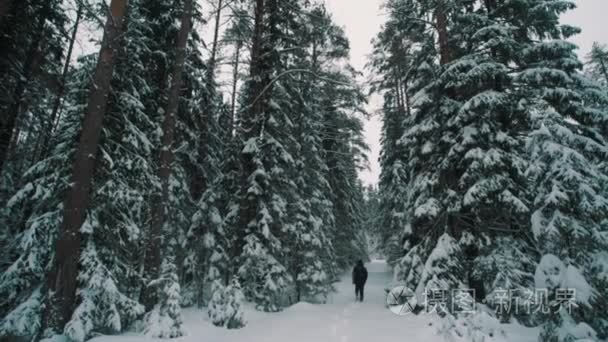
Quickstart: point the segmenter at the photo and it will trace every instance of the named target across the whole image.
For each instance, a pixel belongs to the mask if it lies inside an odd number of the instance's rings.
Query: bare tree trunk
[[[445,5],[443,0],[438,0],[435,12],[436,22],[436,26],[438,33],[438,38],[440,58],[440,64],[444,65],[450,62],[452,57],[449,45],[449,40],[447,27],[448,23]]]
[[[209,64],[209,76],[213,79],[216,71],[217,55],[218,46],[219,32],[223,0],[218,0],[215,21],[214,34],[211,54]]]
[[[406,114],[408,117],[411,116],[411,106],[410,99],[407,88],[407,84],[403,87],[405,88],[403,93],[404,95],[405,104]]]
[[[53,106],[53,110],[50,118],[49,125],[51,132],[56,128],[56,124],[60,117],[60,109],[64,98],[67,76],[71,62],[75,41],[80,23],[82,15],[83,7],[81,3],[78,3],[77,13],[69,43],[68,49],[64,66],[61,79],[59,84],[59,88],[58,93]]]
[[[72,31],[64,64],[64,66],[58,88],[50,118],[46,125],[46,130],[43,134],[43,137],[37,138],[37,145],[32,156],[32,163],[35,163],[39,156],[42,155],[42,157],[46,156],[50,150],[50,141],[54,131],[56,130],[56,126],[60,118],[60,111],[63,100],[64,99],[67,76],[71,62],[72,55],[76,37],[82,16],[83,8],[82,4],[78,1],[78,6],[77,13]]]
[[[171,174],[171,165],[174,159],[173,148],[175,137],[176,118],[181,94],[183,66],[185,62],[187,43],[192,25],[192,0],[185,0],[180,29],[178,33],[175,60],[170,79],[168,102],[162,126],[163,135],[161,141],[158,175],[162,186],[161,193],[156,195],[157,199],[153,201],[151,229],[147,242],[144,273],[152,279],[158,278],[161,260],[162,237],[163,227],[166,222],[169,199],[169,182]],[[156,290],[147,286],[144,290],[144,304],[149,312],[157,303]]]
[[[240,51],[242,47],[242,42],[238,41],[236,47],[235,56],[233,66],[232,94],[231,103],[232,127],[233,131],[235,130],[237,125],[238,121],[236,110],[237,89],[238,85],[240,57]]]
[[[110,14],[105,25],[102,44],[90,91],[81,134],[73,165],[72,183],[69,189],[64,202],[63,224],[55,248],[55,257],[53,270],[48,279],[49,292],[52,296],[47,304],[45,311],[45,326],[56,331],[60,331],[70,318],[76,302],[77,277],[81,243],[80,229],[86,218],[86,212],[90,199],[90,191],[103,120],[106,110],[115,60],[119,45],[119,37],[121,33],[128,0],[112,0],[110,6]]]
[[[400,115],[404,114],[403,113],[404,106],[402,96],[401,82],[400,75],[400,68],[398,68],[394,73],[395,92],[397,105],[397,109]]]
[[[211,55],[208,62],[208,71],[206,81],[206,85],[209,90],[203,98],[200,117],[200,132],[199,159],[197,162],[201,165],[205,165],[208,152],[210,123],[214,118],[213,107],[213,103],[216,99],[213,87],[215,78],[217,59],[218,44],[219,34],[219,30],[223,0],[218,0],[218,4],[216,12],[215,21],[214,33],[211,51]],[[194,200],[199,200],[206,189],[208,181],[205,175],[196,173],[192,176],[191,183],[191,195]]]
[[[436,28],[438,32],[438,37],[440,60],[440,65],[445,65],[451,62],[453,58],[451,50],[449,46],[448,21],[444,0],[438,0],[436,9],[435,10]],[[446,232],[450,233],[454,237],[458,239],[461,233],[461,226],[458,217],[455,215],[447,212],[443,219]],[[443,187],[452,190],[456,190],[458,187],[458,181],[460,177],[460,171],[453,167],[445,171],[442,178],[442,183]]]

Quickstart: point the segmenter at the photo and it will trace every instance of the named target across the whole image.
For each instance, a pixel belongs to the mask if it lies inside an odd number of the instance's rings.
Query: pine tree
[[[368,255],[362,207],[364,200],[364,189],[358,177],[358,171],[364,168],[367,162],[366,155],[368,148],[363,138],[363,126],[362,119],[366,114],[363,105],[365,98],[355,80],[357,73],[349,64],[339,64],[340,58],[348,58],[349,46],[342,29],[332,25],[327,34],[327,47],[325,60],[339,62],[333,67],[327,66],[318,70],[321,74],[317,105],[322,115],[320,121],[321,154],[325,165],[324,178],[328,181],[330,192],[327,199],[332,203],[333,222],[328,228],[327,237],[332,243],[336,270],[351,267],[353,260],[367,259]]]
[[[111,271],[106,268],[93,242],[90,239],[82,253],[80,266],[82,270],[79,275],[79,280],[82,284],[78,290],[79,303],[71,316],[70,321],[66,324],[64,334],[74,341],[84,341],[91,337],[92,331],[103,331],[109,333],[116,333],[121,332],[123,322],[137,318],[142,312],[142,308],[138,303],[119,291],[117,287],[118,280]]]
[[[599,87],[580,75],[581,65],[573,52],[574,45],[561,41],[580,31],[576,28],[559,24],[559,15],[574,6],[566,1],[543,2],[532,0],[518,3],[435,1],[397,1],[388,3],[392,19],[384,30],[413,43],[413,50],[407,53],[408,58],[420,56],[422,61],[412,70],[413,78],[404,88],[413,92],[411,111],[403,123],[403,137],[383,141],[385,153],[394,151],[396,145],[404,148],[407,173],[400,182],[406,182],[409,190],[405,206],[405,255],[396,268],[396,276],[411,286],[421,287],[426,261],[443,231],[459,239],[458,244],[467,259],[464,272],[450,272],[436,277],[456,276],[470,285],[481,283],[487,299],[499,291],[510,290],[525,291],[532,287],[532,274],[539,254],[560,252],[559,258],[586,278],[580,285],[585,287],[601,278],[592,276],[603,269],[598,267],[596,250],[604,248],[582,237],[595,236],[604,230],[605,174],[601,161],[605,152],[605,97]],[[543,338],[566,338],[562,332],[581,322],[587,310],[600,308],[604,300],[594,297],[571,316],[548,317]],[[388,79],[403,59],[391,60],[391,42],[379,40],[374,67]],[[380,84],[386,90],[385,107],[400,106],[399,87]],[[437,40],[428,45],[427,18],[432,18]],[[588,319],[587,323],[600,330],[604,323],[597,319]],[[580,243],[574,250],[566,246],[565,241]],[[383,163],[384,173],[391,170],[391,164]],[[519,317],[533,323],[540,318]],[[529,136],[527,149],[521,136]],[[394,129],[398,122],[393,121],[387,128]],[[403,17],[422,19],[398,21]],[[412,245],[411,233],[417,237]]]
[[[526,116],[508,90],[513,79],[508,66],[517,60],[518,45],[507,23],[496,19],[503,14],[490,1],[476,7],[471,4],[448,1],[413,1],[409,7],[398,1],[393,7],[397,31],[412,42],[411,60],[416,61],[406,75],[412,75],[405,85],[405,89],[413,92],[409,114],[403,123],[403,136],[396,144],[405,150],[406,169],[410,173],[401,176],[407,182],[409,191],[404,214],[407,219],[403,236],[407,249],[423,240],[424,245],[417,249],[425,254],[415,257],[411,255],[402,262],[400,268],[417,267],[409,262],[419,262],[430,255],[429,249],[444,231],[459,240],[467,231],[480,241],[490,236],[517,235],[526,230],[525,214],[528,209],[526,204],[525,179],[522,172],[526,165],[520,135],[525,131]],[[397,15],[421,15],[417,10],[433,18],[437,37],[436,44],[431,45],[424,24],[399,21]],[[468,266],[461,275],[464,284],[473,273]],[[477,245],[476,250],[493,254],[495,249],[483,249]],[[393,62],[387,65],[397,68],[398,63]],[[386,145],[395,144],[394,136]],[[402,101],[396,98],[398,108]]]
[[[226,289],[225,297],[227,298],[226,309],[225,313],[227,318],[226,323],[226,327],[229,329],[236,329],[244,327],[247,323],[244,317],[244,314],[242,310],[242,304],[244,297],[241,291],[240,284],[236,278],[233,278],[232,282]]]
[[[242,292],[237,278],[233,278],[231,282],[227,287],[218,282],[214,283],[213,288],[213,295],[208,307],[208,314],[213,324],[217,326],[224,326],[229,329],[236,329],[244,327],[247,323],[244,317],[244,313],[242,307],[244,296]]]
[[[594,283],[601,286],[605,271],[595,265],[595,260],[602,257],[598,252],[607,248],[599,237],[605,230],[607,199],[604,189],[608,179],[598,168],[594,159],[607,154],[608,148],[605,142],[594,140],[598,135],[584,127],[569,122],[557,112],[553,106],[548,105],[537,109],[534,115],[535,129],[532,133],[529,145],[532,162],[528,171],[536,194],[534,203],[536,209],[531,218],[534,237],[545,256],[552,255],[561,263],[565,263],[572,271],[563,276],[567,284],[561,284],[563,288],[574,288],[577,292],[577,301],[581,301],[582,307],[573,313],[574,318],[562,311],[561,318],[552,317],[545,327],[546,338],[562,334],[559,330],[575,326],[585,315],[584,310],[596,311],[605,303],[605,295],[598,286],[598,296],[592,300],[585,295],[587,287]],[[602,336],[606,333],[606,322],[600,319],[591,319],[588,323],[595,327]]]
[[[524,323],[534,325],[538,323],[535,317],[528,317],[525,307],[528,303],[525,294],[529,294],[533,287],[533,278],[536,261],[531,249],[525,241],[509,236],[501,236],[476,242],[471,236],[471,240],[461,244],[468,258],[473,258],[467,261],[473,270],[468,279],[470,288],[475,289],[475,300],[486,300],[491,308],[495,310],[502,322],[508,322],[513,315]],[[513,309],[508,311],[502,309],[499,305],[508,305]],[[503,298],[505,293],[517,294],[508,299]],[[478,247],[479,251],[475,252]]]
[[[217,92],[216,75],[220,50],[219,33],[221,22],[223,6],[223,0],[218,0],[214,10],[214,20],[213,39],[211,43],[211,47],[210,56],[206,64],[206,72],[203,84],[206,91],[200,100],[199,117],[199,132],[200,138],[197,145],[198,150],[197,153],[198,160],[195,162],[199,171],[193,174],[191,182],[191,195],[195,201],[199,201],[204,192],[208,190],[214,180],[218,175],[218,166],[221,161],[221,142],[217,140],[223,138],[220,130],[221,98],[219,93]]]
[[[150,98],[160,99],[150,80],[140,76],[151,75],[142,69],[147,65],[141,61],[148,59],[151,44],[147,22],[139,20],[142,8],[140,2],[131,2],[129,13],[126,52],[118,59],[107,111],[108,120],[101,140],[100,151],[101,158],[97,165],[94,177],[96,192],[92,201],[94,204],[82,229],[85,243],[95,249],[96,253],[87,253],[80,265],[101,265],[92,271],[85,268],[79,277],[79,288],[92,288],[98,279],[107,279],[113,283],[99,290],[111,291],[99,294],[100,298],[105,298],[108,304],[99,308],[85,304],[95,299],[85,297],[91,292],[79,291],[79,298],[83,304],[78,306],[69,326],[82,328],[71,331],[78,337],[87,338],[92,331],[108,329],[103,317],[111,317],[123,327],[142,314],[144,310],[135,299],[141,290],[141,278],[137,269],[142,251],[140,240],[149,211],[150,190],[156,182],[154,172],[152,154],[157,136],[159,118],[156,110],[146,113],[145,109]],[[79,110],[83,109],[82,100],[87,98],[82,95],[90,83],[86,74],[91,72],[91,58],[83,67],[81,80],[69,88],[77,91],[69,104],[70,112],[66,115],[67,135],[66,143],[57,146],[57,156],[67,159],[78,130]],[[55,157],[49,157],[49,161],[44,161],[34,175],[43,180],[66,179],[64,168],[46,169],[50,161],[61,162]],[[34,197],[32,202],[42,210],[55,210],[56,199],[61,197],[61,186],[48,190],[60,197],[51,196],[48,205]],[[49,234],[52,238],[57,231],[56,225],[39,226],[34,225],[28,228],[29,232]],[[38,241],[35,246],[28,246],[23,257],[34,251],[42,249],[41,258],[51,257],[50,249]],[[96,313],[97,310],[111,309],[115,311]],[[175,188],[180,186],[170,186],[170,192],[175,193]],[[172,214],[170,219],[179,218],[179,214]],[[127,297],[130,301],[120,300]]]
[[[376,187],[372,185],[368,185],[364,191],[364,197],[365,203],[363,211],[364,213],[364,221],[363,225],[367,234],[367,249],[370,256],[376,259],[380,259],[385,255],[384,248],[384,244],[381,242],[385,234],[383,228],[380,223],[382,218],[380,207],[381,197]]]
[[[192,219],[192,223],[188,232],[188,237],[193,238],[196,243],[190,245],[192,249],[189,261],[194,268],[192,271],[193,279],[190,292],[191,302],[202,306],[205,301],[203,290],[208,283],[212,285],[216,283],[225,284],[226,278],[230,275],[229,249],[233,241],[226,230],[228,226],[224,222],[227,209],[221,201],[229,196],[223,187],[225,183],[223,174],[221,180],[214,182],[204,194]]]
[[[285,127],[289,127],[290,121],[274,102],[272,96],[278,87],[272,83],[272,74],[281,71],[276,48],[282,43],[279,37],[280,10],[285,9],[286,5],[274,0],[256,0],[255,18],[250,71],[250,79],[246,87],[246,108],[240,119],[239,135],[244,143],[241,155],[241,181],[238,194],[240,201],[238,229],[236,244],[240,259],[238,273],[244,281],[247,296],[255,300],[259,308],[265,311],[280,311],[283,292],[291,280],[285,267],[281,262],[281,245],[278,236],[284,225],[286,200],[282,197],[293,188],[287,179],[286,169],[290,169],[294,159],[286,149],[284,137]]]
[[[66,19],[49,4],[14,3],[7,8],[39,18],[44,30],[17,25],[19,32],[3,26],[15,17],[0,15],[8,46],[21,39],[33,48],[11,46],[2,55],[24,57],[25,65],[40,63],[25,80],[7,77],[11,90],[28,96],[17,98],[16,124],[7,130],[14,136],[8,176],[2,178],[1,220],[10,228],[1,233],[2,252],[0,290],[1,334],[39,338],[40,332],[61,334],[80,342],[98,334],[119,334],[145,315],[145,332],[155,337],[170,338],[183,335],[180,305],[205,304],[208,284],[213,286],[211,302],[224,308],[210,313],[223,325],[234,329],[245,325],[241,303],[244,295],[255,301],[260,310],[277,311],[297,300],[324,301],[339,272],[355,258],[367,258],[366,217],[362,211],[366,198],[357,174],[365,163],[361,116],[364,97],[355,81],[356,73],[347,63],[348,41],[322,6],[302,1],[289,3],[273,0],[256,1],[254,30],[245,14],[250,8],[240,5],[229,37],[235,38],[232,102],[224,103],[214,76],[222,54],[219,32],[224,1],[218,1],[214,39],[209,61],[202,59],[200,37],[189,27],[202,18],[195,5],[191,12],[171,2],[155,0],[112,1],[108,20],[100,56],[84,55],[73,66],[70,57],[80,20],[96,21],[108,7],[91,8],[79,2],[71,38],[62,31]],[[250,75],[239,94],[239,66],[250,36],[253,41]],[[35,38],[38,34],[55,50],[41,57]],[[47,75],[57,80],[58,89],[45,83]],[[16,153],[33,152],[24,158]],[[67,55],[61,66],[64,47]]]
[[[408,174],[405,157],[407,153],[406,146],[399,141],[404,133],[404,123],[412,114],[411,98],[415,89],[413,82],[416,78],[419,62],[429,58],[424,49],[424,37],[417,33],[418,27],[405,19],[411,16],[412,4],[396,1],[389,1],[385,6],[392,13],[381,31],[372,43],[375,51],[367,66],[373,73],[371,92],[382,93],[384,97],[382,123],[383,121],[381,161],[381,172],[379,182],[381,196],[381,224],[384,228],[381,237],[382,246],[390,264],[395,264],[405,250],[415,245],[420,238],[406,222],[406,206],[407,196],[406,187]]]
[[[175,338],[184,335],[182,324],[180,300],[180,287],[177,273],[177,269],[171,257],[164,257],[162,263],[159,277],[151,282],[148,286],[159,292],[157,295],[158,301],[152,310],[147,313],[146,318],[146,334],[152,337],[161,338]]]
[[[244,141],[240,164],[242,172],[238,195],[239,203],[238,212],[230,212],[225,219],[229,226],[234,225],[233,218],[238,218],[236,241],[233,254],[240,255],[238,270],[247,296],[254,299],[262,310],[278,310],[287,302],[326,294],[338,267],[345,267],[353,258],[366,256],[365,239],[361,227],[363,218],[358,207],[362,201],[362,190],[356,174],[364,144],[360,138],[361,122],[341,112],[326,112],[332,108],[328,103],[340,100],[343,106],[359,110],[361,96],[354,84],[351,71],[331,67],[347,56],[348,47],[342,31],[333,25],[321,6],[308,8],[302,3],[285,4],[273,1],[256,3],[252,53],[251,78],[245,85],[245,95],[236,136]],[[333,249],[330,242],[339,236],[343,245]],[[285,289],[295,282],[295,299]],[[326,147],[330,140],[335,143],[336,149],[328,151]],[[296,49],[303,38],[308,50]],[[328,124],[340,131],[326,134]],[[302,25],[312,19],[315,25]],[[342,219],[341,226],[336,225],[338,216]],[[310,100],[317,93],[318,100]]]
[[[595,282],[601,275],[592,271],[598,251],[605,250],[606,246],[601,240],[593,238],[605,230],[607,200],[605,191],[606,175],[597,168],[601,160],[605,159],[608,144],[601,134],[606,118],[606,113],[595,109],[606,105],[589,99],[597,99],[597,89],[581,75],[582,64],[574,53],[575,45],[563,41],[579,30],[559,24],[559,15],[575,6],[571,2],[556,3],[542,11],[531,14],[530,20],[543,19],[542,26],[536,29],[542,36],[554,39],[530,44],[522,53],[525,70],[520,74],[518,81],[525,84],[527,107],[533,123],[533,129],[530,134],[529,150],[531,162],[528,172],[531,181],[530,188],[534,195],[534,212],[531,217],[532,231],[543,256],[538,267],[542,268],[547,255],[552,254],[569,270],[565,276],[568,287],[576,288],[580,294],[576,299],[582,304],[570,315],[560,311],[561,318],[549,317],[543,332],[545,338],[564,338],[564,333],[577,324],[590,324],[601,338],[606,335],[606,322],[584,313],[594,312],[605,303],[605,293],[599,292],[597,297],[589,298],[584,288]]]
[[[192,196],[200,196],[199,182],[201,178],[215,179],[221,176],[219,162],[222,145],[219,141],[220,136],[217,120],[209,120],[210,128],[204,122],[203,107],[209,104],[210,90],[212,86],[208,84],[208,67],[201,53],[201,37],[193,29],[188,44],[188,51],[183,73],[184,85],[180,108],[177,119],[176,143],[175,156],[173,189],[171,218],[174,226],[183,228],[176,235],[181,247],[175,251],[182,284],[182,305],[189,305],[196,303],[202,305],[203,275],[206,271],[204,261],[200,258],[205,249],[204,235],[199,229],[203,227],[199,215],[213,214],[206,210],[207,195],[215,196],[215,189],[209,184],[201,199]],[[202,20],[200,13],[196,12],[192,18],[197,22]],[[210,135],[204,135],[199,132],[210,130]]]
[[[429,301],[424,305],[428,310],[432,310],[436,309],[440,315],[445,315],[450,308],[434,308],[430,300],[436,291],[446,291],[443,293],[448,293],[452,290],[462,288],[463,284],[462,282],[464,269],[458,260],[462,258],[461,254],[462,252],[457,241],[445,232],[437,241],[437,244],[428,256],[425,263],[415,292],[418,299],[424,298],[425,301]]]
[[[330,198],[333,204],[334,228],[329,234],[329,240],[335,242],[334,247],[337,268],[345,268],[351,266],[352,260],[367,259],[366,239],[364,235],[363,218],[361,208],[363,201],[363,188],[356,172],[365,164],[364,156],[367,146],[362,138],[363,125],[360,118],[345,112],[347,108],[361,112],[361,94],[351,87],[343,87],[328,83],[322,88],[325,95],[321,101],[323,110],[322,143],[324,158],[327,165],[327,178],[332,192]],[[345,84],[353,84],[351,74],[346,73],[328,73],[327,77]],[[341,107],[338,107],[336,101],[341,101]]]
[[[53,297],[49,303],[46,314],[47,320],[46,327],[52,329],[60,329],[68,320],[75,302],[77,282],[77,264],[80,257],[80,229],[86,218],[86,210],[89,203],[91,182],[94,169],[94,159],[90,157],[97,154],[98,142],[102,127],[102,122],[105,112],[117,46],[115,46],[117,39],[121,32],[122,24],[126,9],[127,1],[112,1],[111,6],[111,11],[105,28],[104,39],[94,77],[86,114],[84,119],[80,142],[76,152],[76,157],[73,168],[73,182],[65,200],[63,224],[56,246],[55,266],[49,281],[50,290],[53,291]],[[62,284],[58,289],[58,284]]]
[[[182,9],[181,25],[176,39],[175,60],[168,82],[169,93],[162,126],[163,135],[161,139],[158,176],[161,184],[161,188],[154,198],[151,227],[146,248],[146,259],[144,273],[154,279],[160,270],[163,244],[162,231],[167,230],[168,222],[167,212],[172,208],[169,207],[171,194],[169,186],[174,158],[175,130],[182,86],[183,67],[186,57],[188,39],[192,25],[192,19],[193,5],[191,0],[186,0]],[[155,301],[154,295],[146,293],[146,307],[150,310]],[[169,333],[170,337],[175,337],[173,333]]]
[[[159,129],[158,111],[146,112],[146,103],[154,93],[153,82],[139,75],[147,75],[143,61],[147,59],[149,48],[152,44],[147,23],[138,19],[142,16],[140,2],[133,1],[129,3],[124,51],[116,61],[114,76],[111,81],[112,89],[106,111],[107,118],[100,143],[100,160],[96,165],[94,180],[95,193],[86,223],[83,227],[83,240],[95,247],[97,253],[86,255],[94,260],[81,260],[81,274],[78,287],[84,288],[94,286],[97,279],[104,278],[111,279],[114,285],[103,289],[113,288],[132,301],[129,306],[118,304],[116,296],[101,294],[107,301],[114,304],[106,307],[116,307],[114,314],[124,327],[142,315],[144,311],[137,298],[141,290],[141,279],[139,267],[142,249],[141,238],[145,233],[144,227],[149,218],[149,203],[156,180],[153,165],[153,152],[159,138],[156,134]],[[80,305],[74,310],[81,314],[72,316],[69,326],[79,326],[87,329],[80,335],[86,338],[96,331],[105,329],[103,319],[108,313],[94,314],[95,306]],[[95,272],[88,272],[83,265],[89,263],[103,265]],[[88,293],[81,291],[79,296],[83,304],[87,302],[84,298]]]
[[[231,16],[231,26],[225,30],[223,41],[232,42],[234,47],[232,80],[231,99],[230,109],[232,116],[232,124],[234,128],[238,123],[237,107],[239,82],[240,78],[240,69],[242,62],[243,47],[248,40],[251,39],[252,34],[251,29],[251,20],[248,12],[245,8],[238,7],[233,12]]]
[[[29,317],[30,321],[23,326],[27,331],[12,324],[10,320],[3,321],[2,331],[20,336],[35,336],[42,325],[42,315],[41,306],[30,304],[42,301],[44,294],[42,287],[45,275],[49,272],[49,262],[53,256],[53,242],[60,228],[62,208],[60,195],[65,194],[69,183],[70,162],[73,158],[75,146],[88,93],[85,85],[89,83],[90,74],[94,67],[94,60],[88,59],[83,61],[83,66],[72,74],[68,86],[72,91],[68,98],[68,102],[81,104],[71,106],[58,128],[61,133],[54,137],[52,150],[48,157],[35,164],[23,177],[24,186],[9,199],[6,208],[6,217],[11,217],[9,224],[16,237],[15,256],[8,267],[4,268],[0,281],[0,291],[3,299],[1,316],[16,317],[21,312],[24,317]],[[35,311],[22,311],[31,308]]]
[[[289,97],[295,100],[291,103],[294,113],[298,113],[294,121],[294,134],[297,141],[293,154],[296,160],[296,172],[293,176],[297,190],[292,200],[293,204],[289,215],[292,220],[290,235],[284,238],[289,241],[288,263],[296,288],[296,300],[317,300],[324,301],[331,287],[331,283],[337,274],[335,249],[330,237],[335,230],[334,204],[330,195],[332,191],[328,176],[328,167],[323,149],[323,89],[340,81],[334,80],[328,70],[335,68],[348,57],[348,49],[344,44],[345,40],[342,30],[335,25],[323,6],[315,6],[305,12],[304,24],[299,25],[302,31],[298,34],[309,48],[296,55],[294,70],[302,70],[297,82],[293,83],[284,82],[294,94]]]
[[[196,201],[195,209],[186,234],[188,240],[187,244],[189,251],[187,259],[191,280],[186,289],[187,302],[202,306],[210,297],[205,295],[204,290],[217,279],[229,279],[226,230],[224,220],[229,210],[231,197],[236,189],[233,183],[237,173],[236,142],[233,136],[234,127],[233,116],[219,91],[216,76],[222,56],[223,43],[220,39],[220,29],[223,10],[226,6],[223,1],[218,1],[213,12],[214,19],[213,36],[210,55],[206,63],[205,72],[200,85],[203,91],[198,104],[198,130],[194,132],[196,149],[194,155],[190,186],[192,199]]]

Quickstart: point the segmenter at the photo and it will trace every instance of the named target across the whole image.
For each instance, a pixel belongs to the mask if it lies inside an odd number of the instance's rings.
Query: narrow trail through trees
[[[278,313],[265,313],[257,311],[250,307],[247,311],[248,325],[242,329],[230,330],[213,327],[206,319],[206,314],[200,310],[184,309],[185,336],[174,341],[192,341],[237,342],[253,341],[276,342],[367,342],[421,341],[429,342],[442,340],[435,333],[435,329],[429,325],[430,317],[423,315],[418,316],[412,315],[398,316],[390,312],[385,306],[385,287],[392,277],[391,272],[383,260],[377,260],[366,264],[369,276],[365,289],[365,302],[356,302],[350,274],[344,274],[340,282],[336,284],[336,291],[330,295],[326,304],[298,303]],[[135,335],[96,338],[93,342],[131,342],[148,341],[145,336]]]

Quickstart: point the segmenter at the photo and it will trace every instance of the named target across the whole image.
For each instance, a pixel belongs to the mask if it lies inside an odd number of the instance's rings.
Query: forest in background
[[[323,301],[339,273],[356,259],[366,258],[361,209],[363,192],[357,173],[365,164],[366,147],[362,135],[365,96],[355,82],[356,72],[348,64],[349,45],[342,29],[335,25],[323,5],[300,1],[259,0],[255,1],[134,0],[92,1],[34,0],[0,2],[0,66],[1,88],[0,165],[2,172],[0,187],[0,270],[0,335],[37,339],[59,333],[81,342],[98,333],[119,333],[143,317],[147,334],[159,337],[179,337],[182,333],[180,306],[207,305],[214,324],[241,327],[240,317],[227,313],[239,305],[243,295],[265,311],[277,311],[304,298]],[[74,57],[74,45],[83,26],[94,27],[104,35],[93,53]],[[221,65],[232,69],[229,91],[223,90],[215,74]],[[212,41],[203,44],[200,30],[210,30]]]
[[[395,279],[419,294],[430,288],[448,290],[463,288],[475,289],[476,300],[487,304],[498,313],[496,318],[505,323],[515,320],[528,326],[541,326],[539,341],[604,340],[608,334],[608,160],[608,48],[596,43],[584,62],[578,59],[577,46],[566,40],[580,32],[578,28],[560,23],[560,15],[575,8],[575,1],[549,0],[389,0],[384,3],[388,19],[374,41],[374,51],[369,63],[373,89],[384,96],[380,186],[371,207],[377,209],[371,224],[379,237],[379,247],[395,270]],[[445,331],[454,338],[453,329],[458,323],[451,312],[444,312],[447,317]],[[562,305],[564,290],[569,290],[575,307],[571,310]],[[541,288],[548,291],[543,299],[536,295]],[[543,304],[552,310],[537,310]]]
[[[597,44],[585,62],[578,59],[575,46],[565,40],[580,30],[560,23],[560,15],[575,7],[570,0],[386,0],[387,21],[374,41],[368,69],[371,81],[363,87],[355,82],[359,72],[348,65],[349,41],[320,1],[248,0],[244,1],[146,0],[0,0],[0,319],[0,336],[38,340],[58,333],[80,342],[99,334],[117,334],[135,327],[151,337],[171,338],[183,335],[181,307],[206,306],[211,323],[233,329],[243,327],[242,302],[251,300],[258,310],[275,312],[300,301],[324,302],[338,276],[356,260],[368,258],[368,244],[394,268],[394,280],[420,294],[432,289],[475,288],[475,300],[494,309],[492,299],[508,290],[522,295],[508,304],[522,310],[496,311],[495,320],[541,327],[540,342],[608,338],[608,253],[608,48]],[[364,105],[370,92],[383,95],[382,175],[377,189],[363,189],[357,173],[367,163],[363,133]],[[474,327],[479,340],[491,334],[448,309],[440,312],[446,336],[454,335],[458,323]],[[554,310],[529,313],[536,288],[549,289],[547,301]],[[77,56],[78,37],[91,29],[99,39],[92,51]],[[564,310],[556,294],[558,289],[575,289],[575,309]],[[220,68],[229,70],[230,77],[218,77]]]

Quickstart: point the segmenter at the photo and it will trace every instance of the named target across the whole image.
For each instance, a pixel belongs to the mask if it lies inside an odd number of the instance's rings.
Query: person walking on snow
[[[368,275],[367,269],[364,266],[362,260],[359,260],[355,266],[352,275],[353,283],[355,286],[355,294],[357,300],[363,301],[364,295],[364,286],[366,282]]]

